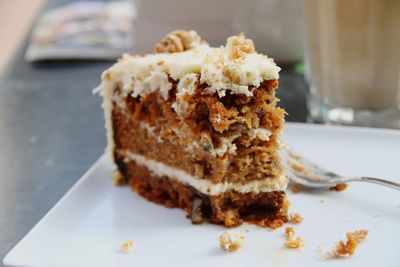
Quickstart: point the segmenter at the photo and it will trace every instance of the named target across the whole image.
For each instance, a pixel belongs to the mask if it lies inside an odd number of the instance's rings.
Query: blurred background
[[[7,36],[2,44],[0,66],[0,70],[3,70],[20,44],[33,27],[34,32],[31,36],[29,50],[33,50],[26,58],[30,61],[56,59],[55,52],[45,51],[45,48],[38,48],[39,44],[45,46],[52,42],[54,49],[58,49],[58,59],[69,58],[84,58],[83,52],[76,51],[65,55],[61,42],[73,37],[73,34],[82,36],[90,31],[92,35],[86,41],[94,43],[106,42],[105,38],[101,40],[93,35],[94,30],[108,32],[108,38],[114,37],[109,26],[115,19],[110,17],[104,24],[93,25],[89,30],[87,21],[91,18],[100,18],[104,12],[99,10],[99,4],[105,4],[104,8],[108,8],[109,14],[113,8],[114,12],[111,17],[127,17],[134,22],[132,27],[118,25],[114,30],[129,31],[132,36],[132,44],[120,39],[120,45],[126,52],[137,53],[150,52],[153,46],[164,34],[177,29],[192,29],[197,31],[212,45],[218,46],[224,44],[227,36],[243,32],[254,41],[259,52],[266,53],[282,63],[288,63],[301,60],[303,55],[302,28],[302,2],[294,0],[279,1],[275,0],[250,0],[249,2],[224,0],[216,1],[209,0],[195,1],[172,0],[166,1],[145,1],[141,0],[123,1],[69,1],[55,0],[51,1],[39,0],[3,0],[0,4],[1,19],[0,32],[3,36]],[[120,8],[115,8],[105,5],[113,2],[120,4]],[[115,55],[106,56],[104,54],[92,57],[112,59]],[[126,9],[131,9],[132,13],[127,15]],[[65,45],[77,45],[71,41]],[[22,8],[25,15],[19,16]],[[86,53],[87,59],[91,56]],[[83,44],[81,50],[85,49]],[[59,24],[64,24],[61,28]],[[85,24],[82,18],[86,20]]]
[[[15,1],[9,0],[0,1],[0,35],[3,36],[0,46],[0,74],[3,71],[7,63],[8,63],[23,39],[25,34],[29,31],[32,23],[37,13],[42,7],[45,0],[19,0]],[[20,16],[22,7],[24,11],[24,15]]]

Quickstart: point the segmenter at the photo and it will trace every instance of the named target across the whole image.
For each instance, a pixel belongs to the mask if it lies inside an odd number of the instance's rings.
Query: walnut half
[[[177,30],[166,35],[162,40],[162,41],[156,44],[154,49],[156,53],[170,53],[181,52],[192,49],[199,45],[203,42],[197,32],[193,31]]]
[[[226,46],[229,51],[229,58],[232,60],[239,59],[243,57],[247,54],[255,52],[255,49],[253,41],[251,39],[247,39],[243,33],[239,33],[237,36],[233,36],[227,39],[227,41]]]

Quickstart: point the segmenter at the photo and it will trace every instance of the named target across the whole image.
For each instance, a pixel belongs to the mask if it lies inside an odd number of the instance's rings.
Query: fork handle
[[[353,181],[358,182],[356,181],[363,182],[368,182],[381,185],[395,189],[399,190],[400,192],[400,184],[395,182],[383,179],[370,177],[349,177],[351,178],[346,178],[341,181],[349,181],[349,182]]]

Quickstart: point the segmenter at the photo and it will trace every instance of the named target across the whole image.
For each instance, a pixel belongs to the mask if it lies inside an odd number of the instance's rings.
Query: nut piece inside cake
[[[155,48],[157,53],[138,56],[125,55],[114,65],[103,73],[100,87],[104,100],[103,104],[105,115],[109,150],[121,176],[119,180],[129,184],[133,190],[149,200],[170,207],[178,207],[185,210],[194,223],[201,223],[205,221],[230,227],[240,225],[244,220],[262,226],[279,226],[288,221],[287,211],[288,207],[285,192],[288,180],[284,175],[278,155],[279,146],[278,139],[283,126],[285,111],[277,106],[275,91],[278,87],[279,69],[272,59],[255,51],[254,44],[242,34],[228,38],[225,46],[211,47],[194,31],[176,31],[167,35]]]

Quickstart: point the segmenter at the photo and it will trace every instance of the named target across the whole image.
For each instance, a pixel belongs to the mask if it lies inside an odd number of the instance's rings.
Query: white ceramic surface
[[[370,184],[353,183],[343,192],[318,191],[293,194],[289,191],[288,196],[292,203],[291,212],[299,212],[304,218],[303,224],[295,225],[296,233],[304,239],[305,245],[300,251],[284,249],[284,227],[273,231],[246,224],[235,230],[248,230],[244,246],[235,253],[225,253],[219,247],[217,238],[226,228],[208,224],[192,225],[181,210],[167,208],[151,203],[131,192],[128,187],[114,187],[110,175],[112,166],[103,155],[67,194],[60,201],[15,247],[4,259],[5,266],[204,266],[337,266],[400,266],[399,240],[400,236],[400,193],[394,190]],[[287,123],[284,138],[295,148],[322,165],[345,175],[366,175],[389,178],[400,181],[400,132],[393,131],[293,124]],[[337,241],[344,238],[346,232],[364,228],[370,231],[366,241],[360,245],[353,257],[345,259],[327,260],[320,257],[321,253],[331,249]],[[119,251],[120,243],[131,239],[136,245],[129,254]]]

